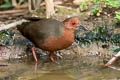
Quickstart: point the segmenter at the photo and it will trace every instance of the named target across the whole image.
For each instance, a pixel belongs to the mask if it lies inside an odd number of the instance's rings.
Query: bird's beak
[[[78,26],[78,29],[82,30],[80,29],[87,31],[88,31],[88,28],[83,25],[80,24],[76,26]]]

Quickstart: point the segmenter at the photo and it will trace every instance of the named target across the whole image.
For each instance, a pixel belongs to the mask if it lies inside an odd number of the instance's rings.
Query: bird
[[[58,63],[58,62],[54,60],[54,52],[60,50],[65,49],[72,45],[72,44],[74,41],[74,31],[79,28],[80,29],[87,30],[87,27],[82,26],[79,19],[76,17],[71,17],[69,18],[68,18],[63,21],[59,21],[55,19],[49,18],[28,18],[26,19],[30,21],[28,22],[26,22],[21,25],[17,26],[17,28],[21,33],[22,35],[32,42],[32,43],[36,46],[32,47],[33,58],[34,57],[36,63],[38,63],[38,61],[35,51],[35,47],[39,48],[45,51],[48,51],[49,53],[49,57],[52,62],[57,63]]]

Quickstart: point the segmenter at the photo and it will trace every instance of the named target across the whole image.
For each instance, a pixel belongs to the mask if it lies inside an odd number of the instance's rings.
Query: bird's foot
[[[56,56],[62,59],[63,58],[62,55],[61,56],[58,52],[56,55]]]
[[[55,61],[53,57],[50,57],[50,59],[53,63],[60,64],[59,62]]]
[[[57,64],[61,64],[59,62],[55,61],[53,57],[54,55],[54,53],[52,52],[50,52],[49,57],[51,61]]]

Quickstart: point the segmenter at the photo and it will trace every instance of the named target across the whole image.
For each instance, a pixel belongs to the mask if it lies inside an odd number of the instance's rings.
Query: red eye
[[[75,23],[72,23],[72,25],[75,25]]]

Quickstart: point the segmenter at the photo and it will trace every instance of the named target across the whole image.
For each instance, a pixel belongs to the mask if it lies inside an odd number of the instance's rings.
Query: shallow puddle
[[[60,64],[56,64],[49,62],[41,62],[36,66],[34,63],[34,61],[30,62],[15,61],[14,63],[8,63],[7,61],[0,63],[8,64],[5,66],[0,66],[0,80],[120,80],[120,71],[118,70],[113,69],[109,68],[102,68],[103,64],[102,58],[100,61],[100,58],[96,57],[81,57],[83,58],[69,59],[59,60]]]

